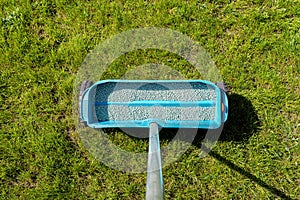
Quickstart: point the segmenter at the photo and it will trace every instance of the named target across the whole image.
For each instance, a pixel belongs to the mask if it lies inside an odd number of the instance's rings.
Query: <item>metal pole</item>
[[[162,173],[161,160],[160,143],[159,139],[159,135],[158,124],[154,122],[150,124],[149,139],[148,163],[147,176],[146,196],[146,200],[163,200],[164,198],[163,177]]]

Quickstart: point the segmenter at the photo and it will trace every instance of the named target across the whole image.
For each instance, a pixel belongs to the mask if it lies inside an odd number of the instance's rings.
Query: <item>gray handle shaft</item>
[[[149,141],[148,162],[147,177],[146,196],[146,200],[160,200],[164,199],[163,177],[162,175],[161,158],[160,146],[159,135],[158,124],[154,122],[150,124]]]

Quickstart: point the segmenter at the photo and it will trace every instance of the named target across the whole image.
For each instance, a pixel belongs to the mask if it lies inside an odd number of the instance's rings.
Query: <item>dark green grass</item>
[[[0,196],[4,199],[20,198],[25,199],[39,198],[78,199],[94,198],[101,199],[140,199],[145,197],[146,174],[129,174],[110,169],[92,157],[82,144],[75,130],[72,115],[72,91],[77,72],[86,55],[98,44],[118,33],[135,28],[152,26],[172,29],[182,32],[200,43],[210,54],[230,88],[230,117],[219,142],[210,154],[204,158],[200,158],[201,132],[198,139],[178,161],[163,169],[166,199],[253,199],[300,198],[299,162],[300,92],[300,3],[296,1],[214,1],[193,1],[189,2],[157,1],[120,1],[112,2],[68,1],[58,0],[51,3],[44,1],[2,1],[0,3],[1,12],[0,49],[0,123],[1,127],[0,136]],[[105,78],[120,78],[126,70],[138,65],[153,62],[171,64],[188,78],[193,79],[201,78],[191,69],[189,64],[175,56],[161,51],[149,50],[149,52],[134,52],[117,60],[105,74]],[[111,133],[110,139],[118,146],[132,152],[145,152],[147,148],[147,140],[130,137],[118,131]],[[167,145],[168,139],[164,138],[161,145]]]

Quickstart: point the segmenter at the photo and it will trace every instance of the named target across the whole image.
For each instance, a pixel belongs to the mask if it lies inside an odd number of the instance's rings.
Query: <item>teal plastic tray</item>
[[[219,89],[215,84],[209,81],[201,80],[101,80],[85,90],[81,99],[80,110],[80,117],[89,127],[96,128],[125,127],[137,127],[148,128],[151,122],[156,122],[160,126],[166,128],[192,128],[215,129],[220,127],[222,123],[227,120],[228,112],[228,102],[226,94],[223,90]]]

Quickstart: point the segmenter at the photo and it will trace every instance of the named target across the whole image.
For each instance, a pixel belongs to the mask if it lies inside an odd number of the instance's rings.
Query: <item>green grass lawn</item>
[[[146,174],[133,174],[121,172],[107,167],[91,155],[84,147],[75,129],[72,108],[73,85],[79,68],[85,57],[96,45],[123,31],[149,26],[173,29],[179,31],[197,41],[209,52],[231,92],[229,97],[230,115],[221,137],[214,149],[203,159],[199,155],[202,136],[200,132],[193,144],[179,160],[163,169],[166,199],[300,199],[300,148],[299,144],[300,114],[300,2],[296,0],[281,0],[211,1],[207,0],[183,2],[175,1],[127,1],[100,2],[79,0],[75,1],[57,0],[50,4],[47,0],[35,1],[16,1],[0,0],[0,48],[0,192],[0,199],[87,199],[145,199],[146,183]],[[189,65],[173,55],[151,50],[147,52],[134,52],[117,60],[106,73],[105,78],[120,78],[125,69],[151,61],[166,63],[170,60],[190,79],[200,78],[197,74],[190,72]],[[148,144],[147,140],[130,137],[122,132],[115,131],[107,134],[116,145],[129,151],[146,152]],[[162,138],[162,146],[169,141]]]

